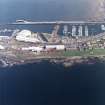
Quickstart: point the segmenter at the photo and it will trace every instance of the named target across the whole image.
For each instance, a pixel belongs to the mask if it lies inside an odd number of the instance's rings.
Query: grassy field
[[[94,55],[92,56],[99,55],[105,55],[105,49],[95,49],[91,50],[82,51],[72,50],[63,52],[64,57],[65,56],[69,56],[67,57],[72,56],[90,56]]]

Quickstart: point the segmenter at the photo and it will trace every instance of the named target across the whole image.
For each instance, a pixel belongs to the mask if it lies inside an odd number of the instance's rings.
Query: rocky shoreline
[[[62,59],[53,59],[49,61],[56,64],[61,64],[65,67],[70,67],[77,64],[94,64],[100,62],[104,62],[105,60],[105,58],[103,57],[81,57],[77,56],[79,57],[74,57]]]
[[[100,62],[105,62],[105,56],[95,56],[85,57],[79,56],[76,56],[72,57],[63,57],[59,58],[61,57],[56,58],[55,56],[55,58],[51,57],[42,58],[44,57],[40,58],[42,57],[34,59],[30,60],[32,59],[28,60],[18,60],[11,58],[1,57],[0,60],[0,67],[4,67],[3,68],[7,67],[11,67],[17,65],[22,65],[34,63],[39,63],[45,61],[47,61],[51,63],[52,64],[60,64],[64,66],[65,67],[70,67],[77,64],[94,64]]]

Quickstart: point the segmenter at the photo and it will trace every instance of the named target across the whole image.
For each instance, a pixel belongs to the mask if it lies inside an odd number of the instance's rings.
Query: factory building
[[[76,36],[76,26],[72,26],[72,36]]]
[[[27,51],[35,51],[39,52],[43,51],[43,47],[37,47],[31,46],[33,47],[23,47],[22,50]]]
[[[18,32],[16,36],[16,40],[19,41],[29,42],[38,43],[44,42],[41,36],[37,33],[32,33],[31,31],[27,30],[23,30],[19,32]]]
[[[64,35],[68,35],[68,26],[66,25],[64,25],[63,33]]]
[[[78,36],[83,36],[83,32],[82,34],[83,29],[82,26],[79,26],[78,31]]]
[[[104,31],[105,31],[105,25],[102,24],[101,26],[101,30]]]
[[[64,50],[65,48],[65,46],[63,45],[46,45],[45,48],[48,49],[54,49],[55,48],[57,50]]]
[[[64,50],[65,48],[65,46],[63,45],[46,45],[44,46],[40,46],[34,47],[36,46],[26,47],[22,47],[21,50],[26,51],[30,51],[37,52],[40,53],[38,52],[48,51],[53,49],[58,50]]]
[[[4,46],[0,45],[0,50],[4,50],[6,48]]]
[[[89,35],[89,33],[88,26],[85,26],[85,36],[88,37]]]

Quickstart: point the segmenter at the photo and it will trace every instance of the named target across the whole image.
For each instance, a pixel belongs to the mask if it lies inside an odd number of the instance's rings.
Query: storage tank
[[[76,26],[72,26],[72,36],[76,36]]]

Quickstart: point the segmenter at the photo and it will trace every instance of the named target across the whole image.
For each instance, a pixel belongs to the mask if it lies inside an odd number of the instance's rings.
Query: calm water
[[[105,95],[105,64],[85,65],[78,65],[71,68],[66,68],[62,67],[64,66],[51,64],[46,61],[46,62],[39,63],[35,64],[29,64],[21,66],[17,66],[10,68],[0,69],[0,105],[105,105],[105,99],[104,101]]]
[[[18,29],[21,30],[26,29],[27,30],[31,30],[33,32],[40,32],[44,33],[42,32],[48,33],[52,33],[53,29],[54,31],[54,26],[56,25],[0,25],[0,32],[1,30],[3,31],[4,30],[5,31],[5,29],[11,30],[11,32],[6,31],[8,32],[1,32],[0,33],[0,35],[7,35],[11,36],[14,30]],[[103,30],[102,32],[101,25],[88,25],[89,35],[91,36],[92,35],[96,35],[100,33],[104,32]],[[59,35],[65,35],[63,34],[64,26],[65,25],[60,25],[60,28],[58,32]],[[72,25],[69,24],[68,26],[68,30],[71,34],[72,32]],[[82,25],[83,29],[83,32],[82,30],[83,33],[83,37],[85,34],[85,25]],[[77,30],[76,31],[76,35],[80,34],[78,33],[78,29],[79,25],[76,25]]]
[[[27,19],[35,21],[37,21],[42,20],[40,21],[47,20],[65,20],[87,20],[89,18],[93,17],[97,17],[97,13],[100,17],[100,12],[103,10],[99,11],[102,6],[98,2],[103,0],[0,0],[0,23],[14,22],[17,19]]]

